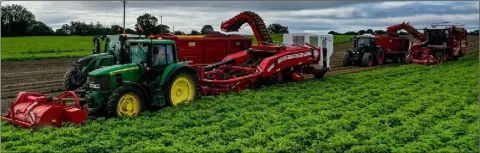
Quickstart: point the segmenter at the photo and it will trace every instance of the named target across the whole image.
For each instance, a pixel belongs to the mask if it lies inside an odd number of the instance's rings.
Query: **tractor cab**
[[[361,52],[370,50],[374,50],[376,46],[375,37],[368,35],[362,35],[360,36],[356,36],[353,38],[354,42],[354,52]]]
[[[141,39],[145,38],[145,35],[141,35],[123,34],[117,34],[115,35],[95,35],[93,39],[94,47],[92,50],[92,54],[97,54],[101,53],[101,43],[102,39],[104,41],[104,45],[103,52],[109,54],[114,55],[115,58],[120,59],[123,54],[129,54],[121,52],[124,51],[125,43],[128,40]],[[130,62],[127,60],[117,60],[117,63]]]
[[[76,91],[83,93],[87,100],[88,107],[93,109],[89,113],[106,113],[105,115],[112,117],[119,116],[135,116],[139,114],[146,108],[155,106],[176,105],[183,102],[189,102],[193,100],[196,95],[195,79],[198,73],[185,62],[178,61],[175,41],[171,40],[147,39],[126,40],[126,49],[130,54],[130,63],[118,64],[103,67],[90,72],[87,79],[86,85],[82,91]]]
[[[449,34],[449,30],[447,29],[425,29],[424,32],[424,38],[425,36],[426,40],[429,40],[429,43],[427,44],[434,45],[443,45],[444,42],[447,42],[447,39]]]

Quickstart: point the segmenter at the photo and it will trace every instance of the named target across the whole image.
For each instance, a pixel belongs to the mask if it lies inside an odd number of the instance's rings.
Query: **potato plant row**
[[[322,80],[310,80],[300,83],[294,82],[274,85],[260,89],[228,94],[215,97],[203,97],[194,103],[177,107],[171,107],[145,114],[137,118],[126,118],[89,120],[84,126],[69,125],[59,129],[50,127],[33,130],[15,128],[2,121],[2,151],[7,152],[188,152],[473,152],[478,150],[479,139],[478,102],[478,54],[457,61],[434,66],[408,65],[358,73],[330,76]]]

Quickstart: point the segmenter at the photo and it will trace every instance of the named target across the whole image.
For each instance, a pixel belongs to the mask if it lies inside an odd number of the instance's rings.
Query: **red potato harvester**
[[[250,26],[259,44],[252,46],[247,50],[243,51],[226,56],[223,61],[197,69],[199,73],[199,94],[204,95],[216,95],[222,93],[226,93],[270,84],[281,81],[287,81],[292,80],[301,81],[305,78],[301,74],[313,74],[315,78],[322,78],[329,68],[327,66],[327,48],[321,49],[306,43],[307,47],[291,46],[283,46],[274,45],[263,21],[255,12],[245,11],[232,18],[227,21],[222,23],[221,28],[224,32],[238,31],[243,24],[248,23]],[[318,68],[320,60],[320,56],[324,57],[322,68]]]
[[[393,37],[398,36],[397,31],[404,29],[415,38],[418,39],[412,42],[409,53],[410,52],[406,59],[408,62],[412,63],[428,65],[432,65],[445,62],[451,60],[456,60],[461,57],[466,53],[466,47],[468,46],[466,38],[467,32],[463,25],[448,24],[446,21],[445,24],[431,24],[432,28],[424,28],[422,33],[416,29],[407,22],[391,26],[387,28],[388,35]],[[445,27],[443,28],[436,28],[438,27]]]

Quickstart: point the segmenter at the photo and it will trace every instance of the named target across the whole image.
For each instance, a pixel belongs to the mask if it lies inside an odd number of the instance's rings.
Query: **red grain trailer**
[[[206,35],[196,36],[180,36],[169,34],[162,34],[150,36],[156,39],[165,39],[174,40],[177,44],[179,60],[183,60],[190,61],[190,65],[195,66],[212,64],[217,62],[222,61],[225,56],[241,51],[247,50],[252,44],[252,39],[244,36],[238,35],[227,35],[216,32],[212,32]]]

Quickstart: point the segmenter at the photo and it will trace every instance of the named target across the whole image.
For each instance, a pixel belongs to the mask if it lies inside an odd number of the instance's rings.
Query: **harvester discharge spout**
[[[272,39],[270,35],[262,18],[259,17],[259,15],[253,12],[249,11],[245,11],[228,20],[222,23],[221,28],[222,31],[227,32],[239,31],[242,25],[246,23],[248,23],[250,26],[259,45],[272,45],[273,43]]]

